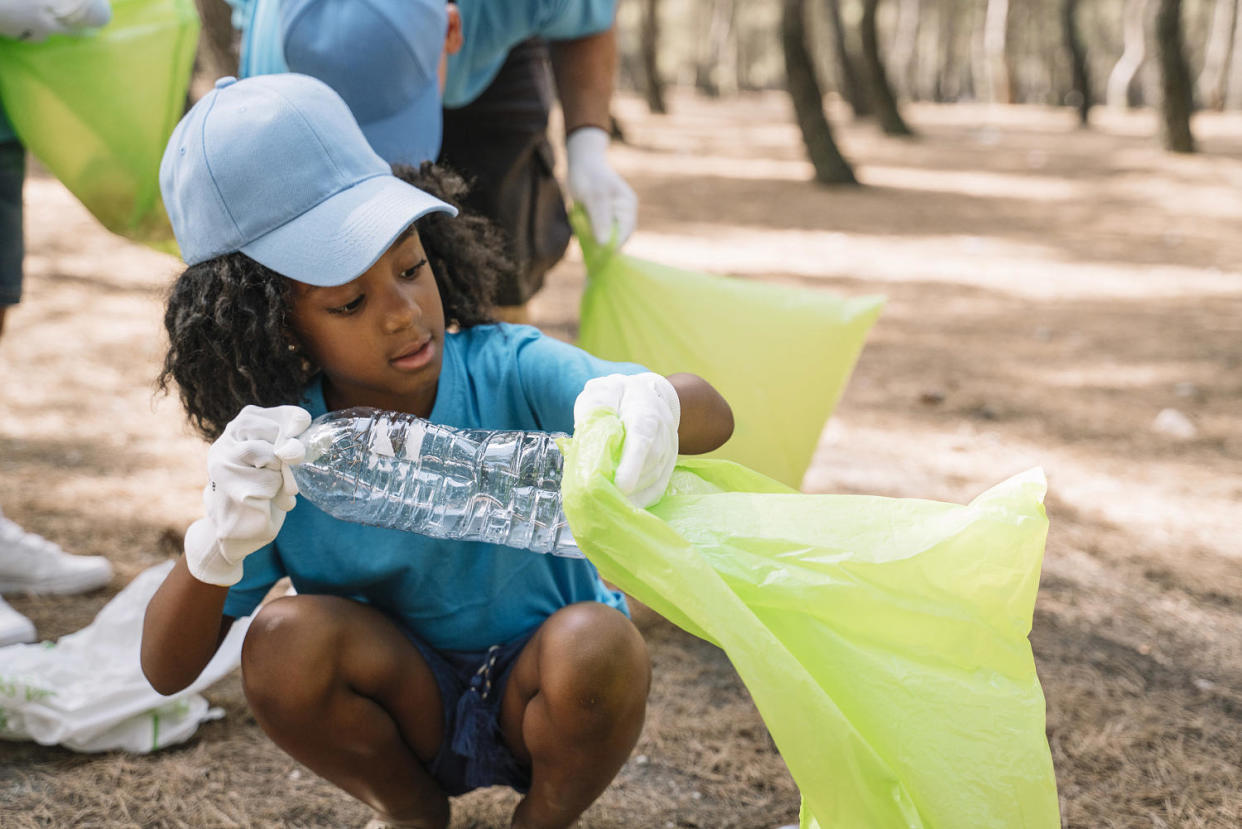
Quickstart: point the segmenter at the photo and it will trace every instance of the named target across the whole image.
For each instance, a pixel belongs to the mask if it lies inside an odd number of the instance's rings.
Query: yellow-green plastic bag
[[[55,35],[40,43],[0,39],[0,100],[21,141],[109,230],[142,242],[167,242],[173,238],[159,195],[158,168],[167,139],[183,111],[200,26],[193,0],[112,0],[113,19],[99,30],[75,36]]]
[[[884,300],[878,296],[845,298],[832,293],[686,271],[635,258],[596,243],[581,211],[575,211],[574,221],[589,276],[581,302],[579,346],[604,359],[637,362],[658,373],[691,372],[706,378],[732,405],[735,421],[734,437],[710,456],[732,460],[799,488],[825,423],[839,398]]]
[[[1045,728],[1045,705],[1028,637],[1048,525],[1042,503],[1046,487],[1042,470],[1030,470],[987,491],[967,505],[865,496],[800,494],[733,462],[682,458],[665,497],[646,512],[632,507],[612,483],[624,430],[615,415],[600,411],[564,440],[563,504],[576,541],[603,577],[691,633],[722,647],[742,678],[802,793],[804,826],[882,829],[889,827],[991,827],[1052,829],[1059,826],[1057,791]]]

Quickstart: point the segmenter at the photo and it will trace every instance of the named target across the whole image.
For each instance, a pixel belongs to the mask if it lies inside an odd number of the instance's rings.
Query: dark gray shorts
[[[546,132],[554,91],[547,44],[540,40],[527,40],[515,46],[489,87],[473,102],[462,108],[444,109],[441,162],[463,174],[472,185],[465,200],[468,207],[492,220],[506,232],[508,253],[518,267],[512,277],[498,286],[496,305],[504,306],[522,305],[544,284],[544,274],[563,257],[572,235],[561,190],[553,172],[554,156]]]
[[[0,142],[0,306],[16,305],[20,300],[23,274],[22,265],[24,254],[22,193],[25,168],[25,148],[17,141]]]
[[[490,786],[507,786],[525,794],[530,789],[530,769],[522,765],[504,743],[499,720],[501,701],[511,673],[519,655],[535,631],[511,642],[478,652],[441,652],[433,649],[406,629],[407,636],[428,663],[439,688],[443,710],[444,737],[439,750],[428,767],[429,773],[446,794],[454,796]]]

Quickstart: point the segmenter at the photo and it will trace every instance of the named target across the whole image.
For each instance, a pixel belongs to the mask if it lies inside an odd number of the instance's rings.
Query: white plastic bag
[[[0,739],[31,740],[46,745],[58,744],[80,752],[122,750],[145,754],[187,740],[202,722],[224,716],[198,693],[239,666],[241,645],[251,618],[238,618],[207,668],[189,688],[167,698],[157,693],[144,678],[139,661],[143,617],[148,602],[174,563],[169,561],[143,571],[102,609],[90,625],[55,642],[0,647]]]

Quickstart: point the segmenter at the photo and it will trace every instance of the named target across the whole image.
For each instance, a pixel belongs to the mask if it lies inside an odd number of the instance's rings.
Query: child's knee
[[[322,605],[322,597],[306,596],[292,596],[276,599],[260,609],[252,621],[243,644],[241,659],[243,689],[253,709],[266,709],[276,704],[288,712],[313,705],[327,693],[335,674],[337,637],[329,613]]]
[[[553,703],[562,713],[578,717],[585,725],[597,720],[603,726],[619,717],[642,716],[650,684],[650,666],[648,652],[641,635],[629,619],[617,610],[598,603],[586,602],[564,608],[555,615],[541,645],[541,692],[550,696]]]

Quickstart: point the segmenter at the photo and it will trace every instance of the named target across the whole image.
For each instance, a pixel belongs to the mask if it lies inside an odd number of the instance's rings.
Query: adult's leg
[[[444,110],[441,162],[463,174],[472,185],[465,205],[496,222],[507,233],[509,254],[517,268],[512,280],[498,286],[497,300],[503,320],[524,320],[524,304],[543,284],[544,274],[562,258],[572,236],[562,194],[554,175],[554,155],[546,134],[553,95],[553,84],[546,42],[530,39],[515,46],[490,86],[468,106]]]
[[[568,827],[607,788],[635,746],[642,729],[650,683],[650,662],[644,641],[632,622],[616,609],[594,602],[583,602],[563,608],[548,618],[525,647],[513,669],[502,704],[501,723],[505,740],[516,757],[531,767],[532,781],[530,790],[513,815],[513,827]]]
[[[0,331],[2,333],[6,309],[19,301],[21,294],[24,255],[22,194],[25,166],[25,152],[21,144],[15,140],[0,141]]]
[[[383,818],[401,826],[441,829],[449,823],[449,801],[424,767],[433,759],[443,738],[443,711],[436,681],[421,654],[393,622],[376,609],[338,597],[301,595],[278,598],[263,608],[253,621],[242,650],[243,687],[259,725],[283,750],[321,776],[374,808]]]
[[[95,589],[109,583],[112,571],[107,559],[99,556],[75,556],[67,554],[53,542],[26,531],[0,513],[0,593],[71,594]],[[2,331],[7,307],[15,304],[21,299],[24,253],[22,192],[25,168],[25,150],[17,140],[0,141],[0,331]],[[4,627],[30,629],[15,611],[8,609],[3,615],[10,621]]]

